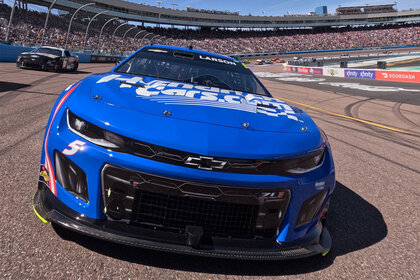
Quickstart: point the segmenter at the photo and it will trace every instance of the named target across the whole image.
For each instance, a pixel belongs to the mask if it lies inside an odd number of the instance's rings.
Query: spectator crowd
[[[131,52],[146,44],[151,43],[149,36],[141,42],[142,35],[134,40],[133,36],[143,29],[150,33],[163,36],[166,38],[153,42],[186,47],[192,45],[194,48],[224,54],[275,52],[333,49],[359,48],[389,46],[420,45],[420,25],[393,25],[374,27],[344,28],[326,28],[322,30],[296,29],[261,31],[251,30],[190,29],[139,27],[129,32],[123,41],[123,33],[133,26],[126,25],[118,30],[114,38],[112,35],[115,29],[122,22],[116,21],[109,24],[104,30],[101,40],[101,46],[98,45],[100,30],[106,19],[104,18],[92,23],[87,40],[86,51],[95,51],[99,49],[102,53],[116,53]],[[46,13],[16,9],[12,24],[9,39],[13,44],[24,45],[41,45],[43,27],[45,22]],[[71,14],[58,16],[51,14],[43,45],[58,46],[64,46],[69,21]],[[73,23],[68,45],[70,49],[80,51],[84,44],[84,39],[87,23],[90,15],[81,13]],[[0,18],[10,18],[10,7],[0,3]],[[6,25],[1,25],[0,30],[0,41],[5,41]]]

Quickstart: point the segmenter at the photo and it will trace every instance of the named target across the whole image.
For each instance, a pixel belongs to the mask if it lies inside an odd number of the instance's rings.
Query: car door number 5
[[[78,140],[76,140],[68,144],[68,148],[64,149],[62,153],[68,156],[70,156],[76,154],[79,149],[83,149],[83,147],[86,143],[82,141]]]

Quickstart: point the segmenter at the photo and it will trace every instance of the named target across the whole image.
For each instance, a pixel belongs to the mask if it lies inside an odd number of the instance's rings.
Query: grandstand
[[[129,53],[147,43],[153,42],[184,46],[192,45],[196,48],[224,54],[275,52],[333,49],[366,48],[372,47],[420,45],[420,10],[404,11],[396,11],[393,4],[387,5],[347,7],[338,7],[336,15],[284,16],[279,17],[263,16],[242,16],[237,13],[208,10],[198,10],[191,8],[184,10],[162,8],[122,1],[94,0],[95,5],[84,8],[78,14],[73,23],[69,38],[69,47],[73,50],[114,54]],[[10,39],[16,45],[40,45],[43,27],[45,22],[46,14],[26,9],[28,3],[49,6],[53,0],[28,0],[23,2],[18,1],[19,5],[15,10],[15,16],[10,28]],[[59,15],[51,15],[44,44],[63,47],[69,22],[75,10],[88,2],[84,0],[58,0],[53,7],[69,12]],[[0,3],[0,18],[9,18],[11,11],[9,6]],[[86,49],[84,38],[87,24],[94,16],[98,16],[91,24],[86,40]],[[5,40],[6,26],[0,27],[0,41]],[[186,28],[159,28],[160,24],[181,26]],[[103,44],[99,44],[99,33],[103,28]],[[155,23],[156,27],[146,27],[144,23]],[[186,26],[194,26],[196,29],[187,29]],[[109,25],[103,25],[110,20]]]
[[[376,5],[368,6],[370,5],[362,6],[342,7],[337,8],[336,11],[337,15],[347,15],[368,14],[389,13],[394,13],[398,11],[393,7],[397,4],[386,4],[384,5]]]
[[[403,23],[409,21],[415,21],[420,22],[420,10],[398,12],[394,10],[385,14],[357,14],[352,16],[344,15],[330,15],[314,16],[306,15],[297,17],[273,16],[253,16],[234,14],[229,14],[207,13],[192,11],[164,8],[135,3],[119,0],[58,0],[55,6],[56,8],[72,12],[83,4],[90,3],[95,3],[95,6],[86,8],[86,10],[95,13],[105,10],[110,11],[107,16],[117,17],[121,19],[143,23],[151,23],[173,25],[203,27],[252,28],[280,28],[334,26],[357,25],[389,23]],[[24,2],[48,7],[54,0],[25,0]],[[377,6],[368,6],[373,9]]]

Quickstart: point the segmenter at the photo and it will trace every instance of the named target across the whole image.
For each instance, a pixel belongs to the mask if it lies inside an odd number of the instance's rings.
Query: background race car
[[[77,71],[79,63],[79,59],[77,55],[72,55],[69,51],[64,49],[44,46],[36,49],[30,52],[24,52],[19,55],[15,65],[20,68],[26,68],[46,70],[52,70],[57,72],[66,71]]]

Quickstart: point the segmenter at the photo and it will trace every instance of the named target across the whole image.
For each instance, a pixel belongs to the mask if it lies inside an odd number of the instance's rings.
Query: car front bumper
[[[251,247],[238,247],[214,245],[207,245],[196,248],[181,243],[175,244],[171,242],[167,243],[164,239],[173,241],[173,239],[181,240],[187,236],[178,234],[166,233],[163,235],[156,234],[155,230],[139,229],[134,232],[127,228],[121,227],[121,225],[105,220],[100,220],[89,218],[76,212],[68,207],[55,197],[44,183],[40,182],[33,203],[35,213],[45,223],[50,222],[81,234],[108,241],[124,245],[147,249],[179,254],[230,259],[255,260],[282,260],[303,258],[321,254],[324,256],[329,252],[332,243],[330,235],[325,226],[320,222],[310,235],[304,239],[293,242],[281,244],[277,244],[274,248],[258,248],[258,242],[248,241]],[[231,244],[235,243],[235,240],[231,240]]]

